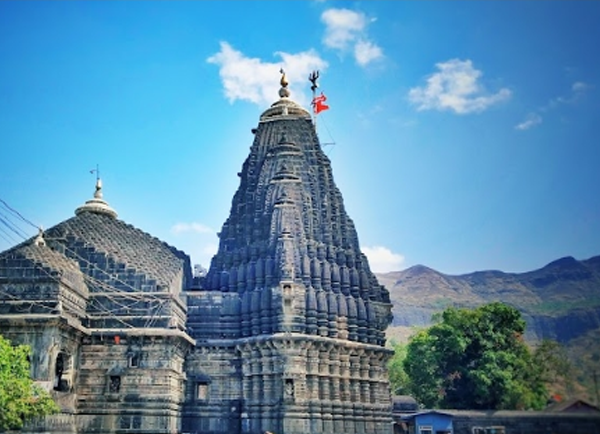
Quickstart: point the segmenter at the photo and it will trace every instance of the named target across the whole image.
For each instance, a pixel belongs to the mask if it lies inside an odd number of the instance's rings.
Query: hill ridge
[[[379,280],[390,292],[394,315],[393,326],[410,327],[428,326],[431,322],[431,316],[449,306],[464,307],[473,307],[493,301],[502,301],[519,309],[528,323],[526,339],[533,341],[549,338],[567,342],[600,327],[600,255],[583,260],[578,260],[569,255],[552,261],[538,269],[517,273],[498,270],[484,270],[455,275],[446,274],[424,265],[415,265],[404,270],[385,273],[376,273]]]

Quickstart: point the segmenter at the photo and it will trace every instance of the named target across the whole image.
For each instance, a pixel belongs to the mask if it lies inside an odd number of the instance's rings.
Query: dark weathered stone
[[[100,181],[93,198],[76,210],[76,216],[53,227],[40,236],[0,254],[0,332],[13,341],[33,346],[32,373],[35,380],[53,393],[65,416],[31,424],[29,431],[93,433],[146,433],[261,434],[267,430],[278,434],[389,433],[391,425],[391,404],[386,365],[391,353],[384,345],[384,331],[391,319],[389,292],[379,285],[359,247],[356,231],[334,182],[329,160],[321,148],[309,112],[284,96],[263,113],[255,133],[254,143],[240,173],[240,186],[233,199],[231,212],[220,233],[220,245],[205,278],[193,280],[188,256],[116,218],[116,212],[103,200]]]
[[[231,212],[220,233],[220,247],[213,259],[202,289],[187,293],[189,333],[197,340],[196,350],[187,359],[187,376],[204,376],[212,379],[209,390],[218,394],[201,406],[188,401],[184,407],[183,432],[229,432],[227,420],[241,418],[241,432],[258,433],[268,430],[277,433],[379,433],[390,432],[390,400],[386,366],[390,354],[384,347],[384,331],[391,318],[388,292],[379,285],[359,247],[355,227],[345,211],[341,195],[334,183],[329,159],[322,151],[309,113],[287,98],[283,98],[263,113],[255,132],[254,142],[240,174],[240,185],[233,198]],[[234,413],[220,390],[228,390],[228,397],[241,403]],[[216,343],[220,338],[231,339],[231,344]],[[214,357],[227,362],[225,368]],[[212,350],[217,345],[220,356]],[[234,375],[222,375],[228,370]]]

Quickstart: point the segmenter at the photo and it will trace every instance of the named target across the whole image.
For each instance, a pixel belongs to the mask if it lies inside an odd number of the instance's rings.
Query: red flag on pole
[[[318,114],[322,111],[330,109],[328,108],[330,107],[324,103],[327,99],[325,95],[321,92],[322,93],[318,96],[314,97],[312,102],[314,114]]]

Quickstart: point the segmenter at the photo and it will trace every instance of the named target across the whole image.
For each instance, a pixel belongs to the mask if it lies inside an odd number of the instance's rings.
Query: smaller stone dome
[[[281,99],[271,105],[271,107],[264,111],[260,117],[260,121],[265,121],[282,117],[306,118],[310,119],[311,117],[310,113],[297,103],[289,99],[290,93],[288,86],[288,82],[285,73],[282,68],[281,72],[282,76],[280,81],[281,87],[278,93]]]
[[[307,110],[297,103],[285,97],[272,104],[271,107],[264,111],[260,117],[260,121],[265,121],[282,117],[305,118],[310,119],[311,115]]]

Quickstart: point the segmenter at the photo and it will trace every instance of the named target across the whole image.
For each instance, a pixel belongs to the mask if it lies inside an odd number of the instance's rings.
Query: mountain
[[[462,275],[448,275],[422,265],[417,265],[402,271],[376,274],[380,283],[388,288],[393,306],[394,319],[388,335],[392,337],[406,336],[406,328],[428,326],[431,322],[431,316],[449,306],[462,307],[474,307],[494,301],[500,301],[519,309],[527,323],[526,339],[532,343],[545,338],[567,343],[593,330],[600,328],[600,255],[589,259],[580,261],[570,257],[561,258],[537,270],[523,273],[507,273],[495,270],[479,271]]]

